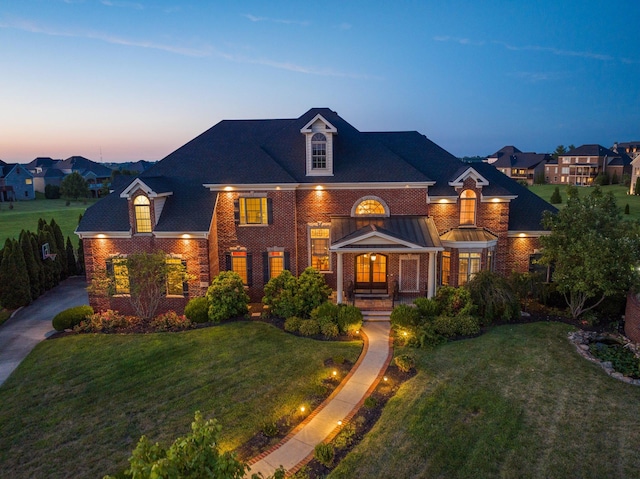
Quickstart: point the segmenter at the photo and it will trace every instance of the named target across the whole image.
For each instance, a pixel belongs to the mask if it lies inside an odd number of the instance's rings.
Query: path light
[[[342,425],[342,421],[340,420],[337,421],[338,426],[341,426]]]
[[[383,379],[385,382],[389,379],[388,378],[387,376],[384,376]]]
[[[303,413],[304,413],[306,409],[304,405],[300,407],[300,411]]]
[[[337,370],[333,370],[332,374],[335,378],[337,375]]]
[[[409,334],[405,331],[404,330],[403,334],[405,337]]]

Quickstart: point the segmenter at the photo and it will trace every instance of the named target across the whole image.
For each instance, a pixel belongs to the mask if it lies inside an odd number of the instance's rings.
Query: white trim
[[[316,133],[316,131],[312,131],[312,127],[315,122],[319,120],[329,127],[326,130],[326,132],[333,133],[337,133],[337,129],[320,114],[317,114],[314,118],[305,125],[300,131],[300,132],[304,134],[311,133]]]
[[[202,185],[211,191],[222,192],[251,191],[257,190],[264,191],[291,191],[295,190],[299,187],[298,183],[265,184],[264,184],[211,184],[207,183]]]
[[[170,196],[174,193],[172,192],[166,192],[158,194],[141,179],[136,177],[132,182],[120,195],[121,198],[125,198],[130,199],[132,193],[138,189],[142,189],[147,196],[151,198]]]
[[[158,238],[168,238],[191,239],[207,239],[209,235],[209,232],[195,231],[186,231],[164,232],[154,231],[154,235]],[[185,237],[186,234],[189,237]]]
[[[379,189],[420,189],[427,188],[434,185],[435,181],[421,182],[377,182],[355,183],[337,183],[317,181],[312,183],[306,183],[302,184],[298,183],[266,184],[202,184],[211,191],[222,192],[263,191],[283,191],[306,190],[317,190],[319,186],[323,190],[356,190]]]
[[[532,231],[528,230],[518,231],[510,230],[506,233],[509,238],[528,237],[535,237],[533,238],[550,235],[552,231]]]
[[[445,248],[458,249],[456,250],[471,249],[482,249],[496,247],[498,242],[497,237],[495,240],[483,241],[455,241],[441,240],[442,244]]]
[[[380,245],[380,243],[372,242],[368,244],[363,241],[374,238],[378,238],[388,244],[402,245],[405,249],[402,250],[406,252],[406,248],[413,250],[420,250],[424,249],[426,251],[431,250],[434,248],[423,249],[426,248],[407,241],[401,240],[393,236],[382,233],[378,231],[372,231],[356,238],[334,244],[330,246],[330,251],[336,251],[351,245],[358,245],[353,248],[349,248],[348,251],[360,250],[360,244],[363,250],[368,250],[375,249],[375,245]],[[387,251],[387,248],[381,248],[381,251]]]
[[[132,231],[130,230],[125,232],[119,231],[98,231],[78,232],[77,230],[73,232],[81,239],[98,239],[121,238],[132,238]]]
[[[481,194],[480,201],[483,203],[508,203],[512,200],[516,199],[519,196],[515,195],[504,195],[490,196],[486,196]]]
[[[452,181],[448,182],[449,186],[458,187],[463,187],[464,180],[470,177],[476,181],[476,187],[487,186],[489,185],[489,181],[476,171],[473,167],[470,167]]]
[[[427,197],[427,203],[430,204],[456,204],[458,200],[459,196],[433,196],[428,194]]]

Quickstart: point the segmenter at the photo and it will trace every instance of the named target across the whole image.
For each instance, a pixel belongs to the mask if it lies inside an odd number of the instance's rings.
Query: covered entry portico
[[[426,284],[426,296],[431,297],[435,294],[437,253],[443,250],[436,228],[431,218],[424,216],[393,216],[384,218],[331,217],[331,245],[329,250],[337,255],[336,301],[341,304],[344,300],[345,285],[352,281],[356,293],[382,294],[390,292],[392,282],[397,284],[401,292],[420,292],[420,285]]]

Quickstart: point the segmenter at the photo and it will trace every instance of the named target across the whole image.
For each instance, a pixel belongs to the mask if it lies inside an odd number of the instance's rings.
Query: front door
[[[356,256],[356,265],[355,270],[356,274],[355,287],[357,293],[387,293],[387,256],[380,254],[372,254],[366,253],[361,255]]]

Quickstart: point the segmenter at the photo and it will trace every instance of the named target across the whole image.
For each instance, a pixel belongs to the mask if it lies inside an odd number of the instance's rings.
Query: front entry
[[[366,253],[356,256],[355,275],[356,273],[355,286],[356,293],[375,294],[387,294],[387,258],[384,254]]]

